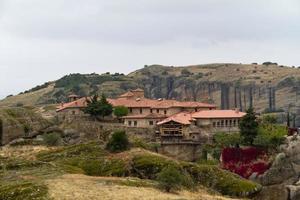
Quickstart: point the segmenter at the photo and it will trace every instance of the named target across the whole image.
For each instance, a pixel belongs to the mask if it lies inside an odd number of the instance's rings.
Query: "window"
[[[153,121],[149,121],[149,125],[152,126],[154,124]]]
[[[213,127],[216,127],[216,122],[213,122]]]
[[[233,126],[236,126],[236,120],[233,120]]]
[[[156,109],[156,112],[159,113],[159,109]]]
[[[132,122],[130,121],[128,121],[128,125],[131,126]]]
[[[218,120],[217,125],[218,128],[220,126],[220,122]]]
[[[166,115],[167,114],[167,110],[164,110],[164,114]]]
[[[154,110],[150,109],[150,113],[153,113],[153,111]]]
[[[137,126],[137,121],[134,121],[134,126]]]
[[[143,110],[142,112],[142,108],[140,108],[140,114],[142,114]]]
[[[224,124],[224,120],[221,120],[221,125],[223,128]]]
[[[231,128],[232,124],[232,120],[229,120],[229,125]]]
[[[225,120],[225,125],[227,128],[228,124],[228,120]]]
[[[72,115],[75,115],[77,113],[74,111],[72,111]]]
[[[132,108],[130,108],[129,111],[131,114],[133,112]]]

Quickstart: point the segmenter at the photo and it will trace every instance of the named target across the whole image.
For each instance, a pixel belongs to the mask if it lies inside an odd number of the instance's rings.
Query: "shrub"
[[[188,76],[192,74],[188,69],[182,69],[181,74],[185,76]]]
[[[83,169],[85,173],[86,174],[92,176],[117,176],[119,177],[124,176],[129,173],[124,162],[124,161],[117,159],[107,160],[109,159],[105,159],[93,160],[89,159],[87,160],[82,160],[79,165],[79,167]]]
[[[269,149],[273,149],[273,150],[277,148],[283,143],[288,132],[285,126],[272,124],[264,124],[260,125],[258,130],[258,134],[254,140],[253,144],[256,146],[257,146]]]
[[[25,105],[23,103],[19,102],[16,104],[16,107],[23,107]]]
[[[269,170],[270,165],[268,161],[268,158],[264,151],[261,150],[253,147],[249,147],[251,148],[243,148],[245,149],[237,148],[227,148],[223,149],[222,155],[223,167],[224,168],[241,176],[245,178],[247,178],[252,174],[255,172],[259,175],[259,174],[263,174],[268,168]]]
[[[138,155],[134,157],[132,161],[133,173],[139,177],[142,178],[156,179],[158,173],[166,166],[168,166],[172,165],[177,168],[180,168],[179,164],[171,160],[169,160],[163,157],[152,155]]]
[[[260,185],[244,179],[239,176],[227,171],[221,169],[216,166],[208,165],[193,165],[187,164],[189,165],[185,167],[189,174],[194,178],[196,182],[207,187],[212,188],[217,191],[224,195],[239,196],[247,196],[256,193],[261,189]]]
[[[112,152],[120,152],[129,149],[129,141],[127,136],[125,132],[126,131],[115,131],[112,136],[108,142],[106,146],[106,149]]]
[[[277,117],[274,115],[265,115],[264,117],[263,115],[262,122],[265,124],[276,124],[277,122]]]
[[[157,175],[157,179],[156,179],[159,183],[160,188],[166,191],[166,192],[170,192],[172,190],[176,190],[180,189],[184,182],[184,177],[179,170],[172,166],[168,166],[164,168],[163,168],[161,172]]]
[[[62,144],[62,139],[59,133],[47,133],[49,134],[44,134],[42,137],[45,145],[50,146],[57,146]]]
[[[222,133],[216,133],[213,137],[213,139],[217,146],[221,147],[225,147],[236,146],[240,144],[241,142],[241,138],[239,133],[224,133],[220,132]]]

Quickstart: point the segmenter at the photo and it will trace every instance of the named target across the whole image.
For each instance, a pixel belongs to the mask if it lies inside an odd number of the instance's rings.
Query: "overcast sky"
[[[183,65],[224,62],[246,63],[272,61],[287,65],[300,66],[300,0],[135,0],[0,0],[0,98],[10,94],[15,94],[47,81],[57,79],[64,75],[77,72],[84,73],[102,73],[107,71],[127,73],[142,67],[146,64]]]

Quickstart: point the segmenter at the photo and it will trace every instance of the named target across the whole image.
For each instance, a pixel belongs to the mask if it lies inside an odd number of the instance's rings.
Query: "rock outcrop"
[[[271,197],[277,194],[273,199],[279,200],[296,200],[300,199],[300,179],[299,181],[300,173],[300,135],[293,135],[295,136],[290,136],[286,138],[286,142],[280,148],[280,153],[276,156],[272,165],[269,170],[262,175],[254,179],[252,179],[262,184],[264,188],[261,193],[256,199],[271,199],[273,198],[266,198],[267,196]]]

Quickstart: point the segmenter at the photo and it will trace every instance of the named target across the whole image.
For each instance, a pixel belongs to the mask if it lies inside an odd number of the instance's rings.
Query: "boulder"
[[[278,184],[280,185],[275,185],[263,187],[262,191],[256,196],[255,196],[254,200],[287,200],[289,196],[289,193],[287,189],[286,189],[284,184]]]
[[[289,159],[286,155],[285,153],[279,153],[276,157],[272,165],[268,171],[267,171],[262,175],[258,177],[258,181],[263,185],[271,185],[283,183],[284,181],[296,176],[296,174],[293,168],[293,166]]]
[[[300,198],[300,186],[294,185],[287,185],[286,187],[289,192],[289,200],[299,200]]]

